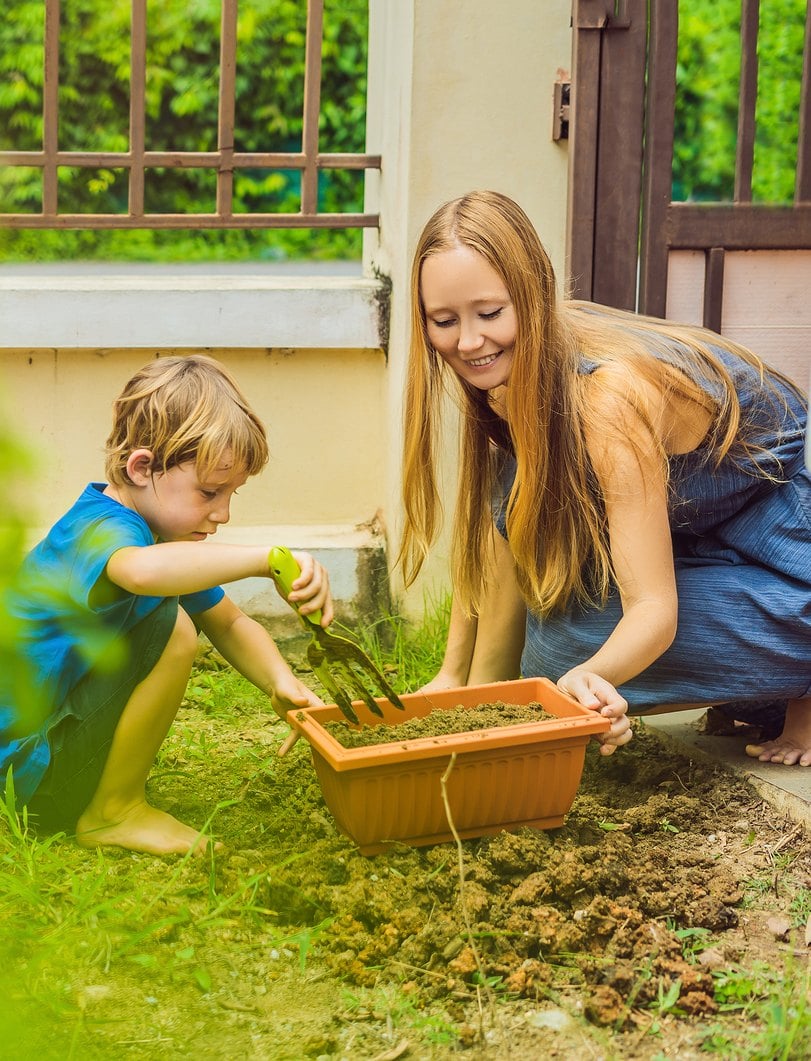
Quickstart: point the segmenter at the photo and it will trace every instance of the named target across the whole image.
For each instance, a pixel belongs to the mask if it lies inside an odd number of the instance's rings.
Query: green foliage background
[[[193,5],[147,0],[146,143],[151,150],[215,151],[219,70],[220,0],[194,0]],[[125,151],[128,146],[130,0],[61,0],[59,147],[87,151]],[[0,229],[0,254],[7,259],[43,260],[81,258],[160,260],[324,258],[358,257],[361,247],[359,230],[191,231],[45,231]],[[305,0],[239,0],[237,58],[236,151],[297,151],[301,149],[306,17]],[[324,17],[320,129],[320,150],[327,152],[364,152],[368,0],[326,0]],[[42,105],[44,0],[5,0],[0,26],[0,145],[4,149],[37,150],[42,144]],[[156,169],[146,174],[145,205],[147,212],[214,211],[216,190],[214,171]],[[67,168],[60,170],[60,211],[99,213],[126,211],[126,170]],[[298,171],[235,170],[235,211],[298,212],[300,205]],[[362,211],[363,173],[333,170],[322,173],[319,189],[320,209],[332,212]],[[25,168],[0,174],[0,210],[37,213],[42,208],[40,171]]]
[[[740,51],[740,0],[679,0],[679,41],[673,187],[675,199],[730,200],[733,194]],[[191,5],[148,0],[147,144],[154,149],[213,150],[216,145],[220,0],[195,0]],[[359,230],[183,231],[61,231],[0,229],[0,257],[14,261],[94,258],[169,261],[360,257],[361,235]],[[127,150],[130,0],[62,0],[60,79],[60,146],[78,150]],[[243,151],[300,150],[306,5],[305,0],[240,0],[238,27],[236,149]],[[793,198],[806,0],[762,0],[760,7],[759,76],[753,194],[756,201],[784,203]],[[364,151],[368,0],[329,0],[325,4],[320,145],[327,152]],[[44,0],[5,0],[0,27],[0,148],[37,149],[41,146]],[[146,175],[146,209],[151,212],[211,211],[215,204],[215,177],[210,170],[155,170]],[[78,212],[119,212],[127,207],[125,170],[66,168],[60,172],[60,209]],[[299,175],[294,171],[235,171],[235,210],[293,212],[299,209]],[[34,168],[0,172],[0,211],[38,212],[41,208],[41,174]],[[331,170],[321,175],[320,204],[325,211],[352,212],[363,209],[363,173]]]
[[[673,175],[674,200],[731,200],[733,196],[740,68],[740,30],[741,0],[679,0],[679,37]],[[756,135],[753,174],[753,200],[785,204],[793,200],[797,150],[798,126],[806,0],[761,0],[758,45],[758,94],[756,112]]]

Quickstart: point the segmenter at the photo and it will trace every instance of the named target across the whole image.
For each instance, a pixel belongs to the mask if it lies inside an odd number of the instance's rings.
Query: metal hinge
[[[571,81],[556,81],[554,85],[553,102],[553,118],[552,137],[553,141],[567,140],[569,135]]]
[[[626,29],[630,27],[631,23],[628,7],[628,0],[576,0],[576,10],[575,29]]]

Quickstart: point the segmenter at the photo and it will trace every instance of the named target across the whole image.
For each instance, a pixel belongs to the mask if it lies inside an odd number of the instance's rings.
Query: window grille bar
[[[149,151],[146,142],[146,82],[147,0],[132,0],[129,135],[128,151],[79,151],[59,148],[59,92],[60,0],[45,0],[43,116],[42,150],[0,151],[0,166],[42,169],[42,209],[40,213],[0,213],[0,225],[11,228],[61,229],[278,228],[377,228],[380,215],[363,213],[318,213],[318,179],[320,171],[334,169],[364,171],[382,168],[380,153],[319,153],[319,128],[324,0],[308,0],[302,140],[300,152],[235,152],[237,33],[238,0],[222,0],[219,92],[216,151]],[[217,177],[216,209],[214,213],[162,214],[145,213],[145,173],[149,167],[214,169]],[[58,212],[58,169],[67,166],[81,168],[114,168],[128,170],[128,212],[109,214]],[[233,180],[234,170],[242,168],[301,170],[301,213],[233,213]]]
[[[129,212],[132,216],[142,217],[144,213],[144,171],[146,95],[146,0],[133,0],[132,9],[131,37],[130,108],[129,153],[131,164],[129,170],[129,194],[128,198]]]
[[[318,152],[318,125],[320,109],[321,62],[323,24],[323,0],[308,0],[307,15],[302,141],[302,151],[305,161],[301,184],[301,211],[306,214],[315,212],[317,208],[318,174],[313,162]]]
[[[130,152],[103,152],[55,151],[52,156],[57,165],[90,168],[103,166],[132,167],[134,155]],[[146,167],[156,166],[184,168],[215,167],[221,158],[220,152],[194,152],[144,151],[142,157]],[[279,152],[267,153],[233,153],[233,168],[279,168],[303,170],[307,164],[304,154]],[[317,154],[314,165],[318,169],[359,169],[380,168],[382,157],[378,154],[335,154]],[[45,168],[50,157],[43,151],[0,151],[0,164]]]
[[[795,202],[808,202],[811,198],[811,2],[807,6],[803,59],[803,69],[800,106],[797,169],[795,180]]]
[[[235,137],[235,114],[236,100],[235,96],[237,25],[237,0],[222,0],[220,62],[220,78],[218,120],[218,145],[220,158],[217,173],[217,196],[216,200],[217,214],[228,218],[233,212],[233,161]]]
[[[757,51],[759,20],[759,0],[742,0],[741,21],[741,60],[734,198],[734,202],[751,202],[755,135],[756,131],[756,110],[758,67]]]
[[[380,217],[376,214],[342,213],[287,214],[283,213],[236,213],[230,216],[215,214],[145,214],[138,216],[127,214],[77,214],[63,213],[55,215],[35,214],[13,215],[0,215],[1,223],[8,227],[31,229],[208,229],[212,230],[235,229],[312,228],[369,228],[378,226]]]
[[[59,51],[60,0],[48,0],[45,12],[44,52],[43,119],[42,186],[42,210],[44,215],[55,215],[58,208],[58,176],[57,165],[58,141]]]

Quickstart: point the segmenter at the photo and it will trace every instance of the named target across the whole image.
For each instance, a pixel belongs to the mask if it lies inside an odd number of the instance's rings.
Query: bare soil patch
[[[521,705],[499,702],[470,708],[461,707],[447,710],[436,710],[421,718],[417,717],[408,719],[394,726],[382,724],[357,728],[342,720],[324,722],[323,727],[345,748],[364,747],[425,737],[454,734],[554,719],[554,715],[535,703]]]

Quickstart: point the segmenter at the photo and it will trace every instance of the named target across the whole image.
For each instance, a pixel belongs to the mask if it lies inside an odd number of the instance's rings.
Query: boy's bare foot
[[[185,854],[191,851],[196,855],[205,853],[209,840],[200,832],[183,824],[171,815],[151,806],[143,801],[128,809],[115,820],[104,819],[93,813],[92,807],[88,807],[77,823],[76,840],[83,847],[114,846],[158,855]]]
[[[757,744],[746,745],[746,754],[761,761],[787,765],[811,766],[811,705],[807,699],[802,701],[790,701],[786,714],[785,723],[782,734],[775,739]]]

